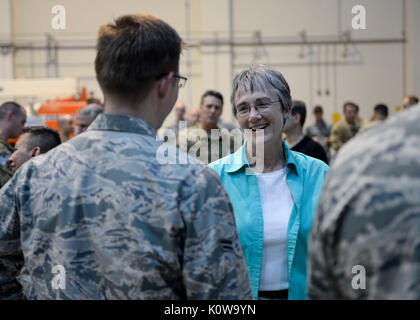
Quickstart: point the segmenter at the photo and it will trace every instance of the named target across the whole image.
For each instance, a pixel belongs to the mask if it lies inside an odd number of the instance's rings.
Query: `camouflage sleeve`
[[[419,283],[420,265],[418,261],[418,246],[412,244],[419,243],[418,231],[420,224],[416,218],[420,200],[412,195],[412,190],[416,190],[416,184],[403,178],[404,182],[407,186],[385,183],[381,179],[375,180],[368,177],[369,182],[353,186],[353,194],[345,201],[335,201],[339,197],[331,191],[332,185],[328,189],[330,195],[320,207],[312,232],[309,260],[308,285],[308,299],[420,299]],[[340,183],[339,179],[335,178],[335,183]],[[398,166],[394,166],[393,170],[398,170]],[[399,180],[393,176],[394,181]]]
[[[8,180],[12,177],[12,173],[9,166],[8,162],[7,162],[10,155],[10,153],[0,150],[0,188],[7,183]]]
[[[332,262],[328,256],[325,235],[321,231],[321,224],[323,212],[322,204],[320,205],[315,215],[308,243],[308,254],[307,277],[307,299],[335,299],[332,283],[332,276],[327,266]]]
[[[187,299],[252,299],[247,269],[237,235],[233,213],[229,199],[216,173],[207,168],[195,177],[191,177],[183,186],[182,196],[184,200],[180,207],[186,222],[186,232],[184,248],[183,275]]]
[[[10,170],[9,171],[7,167],[0,166],[0,188],[6,184],[8,180],[12,177],[12,174]]]
[[[342,145],[343,145],[342,140],[340,129],[338,126],[333,126],[331,130],[330,139],[331,144],[332,148],[336,151],[338,151]]]
[[[0,145],[0,167],[8,167],[7,163],[9,156],[10,158],[10,153],[3,149],[2,145]]]
[[[11,181],[0,189],[0,299],[22,299],[20,284],[16,280],[24,261],[20,242],[20,220],[16,208],[14,193],[14,186],[13,181]]]

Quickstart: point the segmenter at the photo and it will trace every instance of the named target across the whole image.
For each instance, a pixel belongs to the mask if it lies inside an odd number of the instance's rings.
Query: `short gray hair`
[[[233,114],[236,116],[236,107],[234,101],[235,96],[238,90],[243,90],[252,93],[257,90],[265,91],[271,89],[275,91],[278,96],[283,108],[287,110],[292,106],[292,100],[288,83],[280,72],[266,65],[251,65],[236,74],[233,80],[231,100]]]

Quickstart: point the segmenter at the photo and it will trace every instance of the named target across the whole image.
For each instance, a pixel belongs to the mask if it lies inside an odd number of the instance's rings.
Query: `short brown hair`
[[[223,107],[224,99],[223,101],[223,96],[220,92],[213,90],[207,90],[201,97],[200,104],[202,105],[204,101],[204,99],[208,96],[212,96],[220,100]]]
[[[343,105],[343,112],[345,112],[347,106],[348,108],[348,106],[351,107],[355,108],[355,109],[358,114],[359,110],[359,106],[355,103],[350,101],[349,102],[345,102]]]
[[[300,121],[301,127],[303,127],[306,119],[306,105],[303,101],[299,100],[292,100],[293,105],[292,106],[291,113],[293,116],[297,114],[301,115],[300,116]]]
[[[178,72],[179,59],[182,45],[182,39],[173,28],[163,21],[151,15],[138,14],[122,16],[116,19],[114,24],[105,25],[100,27],[98,35],[97,54],[95,61],[95,68],[98,81],[103,91],[113,94],[123,95],[129,98],[140,99],[147,95],[155,79],[172,71]]]
[[[313,113],[323,113],[323,109],[322,106],[318,105],[317,104],[314,108]]]

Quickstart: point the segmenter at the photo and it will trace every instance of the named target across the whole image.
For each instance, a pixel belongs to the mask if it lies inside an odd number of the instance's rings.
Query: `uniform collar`
[[[250,167],[246,155],[246,141],[232,156],[233,158],[231,162],[225,165],[225,171],[231,173],[238,171],[244,167]],[[285,155],[286,161],[286,167],[294,170],[297,174],[297,162],[295,157],[291,151],[288,147],[284,140],[282,140],[282,144]]]
[[[144,135],[155,137],[156,135],[155,130],[143,120],[141,119],[123,115],[103,114],[97,115],[97,117],[89,127],[87,130],[89,131],[93,130],[108,131],[114,131],[134,133]]]

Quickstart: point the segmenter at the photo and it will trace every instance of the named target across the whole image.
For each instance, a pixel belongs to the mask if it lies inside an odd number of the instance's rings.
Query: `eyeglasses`
[[[260,115],[269,110],[272,105],[277,102],[281,102],[281,100],[277,100],[275,101],[262,101],[257,104],[254,105],[254,107],[255,111],[259,113]],[[251,111],[251,106],[245,103],[242,103],[236,107],[237,112],[237,116],[241,118],[245,118],[248,117]]]
[[[186,77],[181,76],[177,74],[174,74],[173,77],[177,79],[179,79],[178,86],[179,88],[183,88],[185,86],[187,79]],[[167,75],[169,74],[167,73],[163,73],[165,74],[161,74],[155,78],[158,80]]]
[[[174,78],[178,78],[179,79],[178,86],[180,88],[181,88],[185,87],[187,79],[186,77],[181,76],[177,74],[174,74]]]

